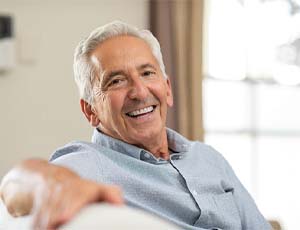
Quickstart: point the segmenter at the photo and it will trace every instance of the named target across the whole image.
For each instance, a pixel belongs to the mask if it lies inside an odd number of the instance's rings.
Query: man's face
[[[162,136],[162,134],[165,130],[167,107],[173,105],[173,99],[169,80],[164,78],[158,63],[156,59],[153,55],[150,48],[146,42],[139,38],[131,36],[118,36],[105,41],[96,48],[91,57],[95,62],[99,61],[101,66],[102,72],[100,73],[99,82],[95,84],[94,90],[95,94],[94,109],[96,120],[93,125],[99,127],[101,131],[113,137],[138,146],[145,146],[147,142]]]

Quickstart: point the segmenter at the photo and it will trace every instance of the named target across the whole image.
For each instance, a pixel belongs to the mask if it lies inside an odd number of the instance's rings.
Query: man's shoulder
[[[102,169],[103,164],[109,164],[110,158],[106,157],[112,150],[96,144],[95,143],[80,141],[73,141],[58,149],[52,154],[49,161],[53,164],[58,165],[69,168],[78,174],[83,178],[97,181],[97,177],[99,179],[102,174]]]
[[[101,146],[97,146],[93,143],[84,141],[73,141],[69,143],[55,150],[55,151],[51,156],[49,161],[51,162],[56,160],[59,158],[72,155],[72,156],[80,154],[88,153],[89,152],[90,153],[94,151],[97,151],[97,148],[101,148]]]
[[[102,145],[98,143],[82,141],[72,141],[64,146],[57,149],[51,156],[49,160],[51,163],[64,165],[65,164],[70,164],[72,165],[79,164],[79,165],[84,163],[88,165],[89,164],[99,163],[102,162],[102,164],[108,164],[113,161],[120,158],[120,152],[113,149],[108,146]]]
[[[177,152],[188,153],[189,157],[193,159],[197,159],[201,161],[202,162],[222,162],[226,161],[222,155],[215,149],[211,146],[207,144],[197,140],[190,140],[185,137],[179,133],[169,128],[167,128],[167,132],[169,148],[176,151],[174,152]]]
[[[223,165],[221,166],[227,167],[228,163],[227,161],[222,154],[213,147],[210,145],[203,143],[199,141],[191,141],[191,145],[190,149],[191,155],[192,155],[194,159],[198,159],[199,161],[204,162],[209,164],[214,165],[218,164],[219,166]]]
[[[192,150],[195,149],[199,152],[208,156],[212,157],[216,157],[218,158],[222,156],[215,148],[208,144],[198,141],[191,141],[191,148]]]

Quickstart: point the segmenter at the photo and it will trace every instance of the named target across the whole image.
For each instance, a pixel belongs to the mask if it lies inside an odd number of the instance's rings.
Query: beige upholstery
[[[63,230],[68,229],[76,230],[89,229],[120,229],[124,230],[141,229],[145,230],[160,229],[176,230],[178,228],[156,216],[151,215],[148,213],[135,209],[124,206],[120,207],[115,206],[101,203],[102,204],[94,204],[89,206],[84,209],[71,221],[65,225],[59,228]],[[32,216],[21,217],[15,218],[11,217],[6,211],[4,205],[0,203],[0,230],[31,230]]]

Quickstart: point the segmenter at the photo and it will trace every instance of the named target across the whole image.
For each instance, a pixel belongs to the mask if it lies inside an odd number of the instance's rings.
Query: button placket
[[[178,154],[172,154],[170,158],[171,158],[172,161],[181,159],[184,157],[182,155]]]

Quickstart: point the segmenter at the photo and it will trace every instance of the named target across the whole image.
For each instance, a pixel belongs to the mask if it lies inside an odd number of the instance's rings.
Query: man
[[[81,109],[89,122],[95,129],[91,143],[83,142],[73,142],[56,151],[51,158],[52,165],[40,160],[27,160],[10,172],[2,182],[2,197],[10,212],[15,215],[23,215],[35,208],[37,212],[36,225],[41,224],[43,215],[49,213],[48,227],[56,227],[70,219],[81,208],[90,202],[105,201],[121,205],[124,201],[128,205],[142,209],[162,217],[185,229],[270,229],[270,227],[258,210],[253,200],[241,184],[228,164],[214,149],[199,142],[190,141],[174,131],[165,127],[167,108],[173,104],[171,85],[165,71],[159,44],[149,31],[140,30],[121,22],[113,22],[95,30],[85,39],[80,42],[76,50],[74,60],[74,70],[76,82],[79,88]],[[26,176],[25,172],[38,178],[30,184],[27,190],[21,189]],[[124,193],[122,197],[118,188],[104,184],[118,185]],[[48,195],[38,199],[42,195],[41,191],[48,191]],[[45,189],[37,189],[41,183]]]

